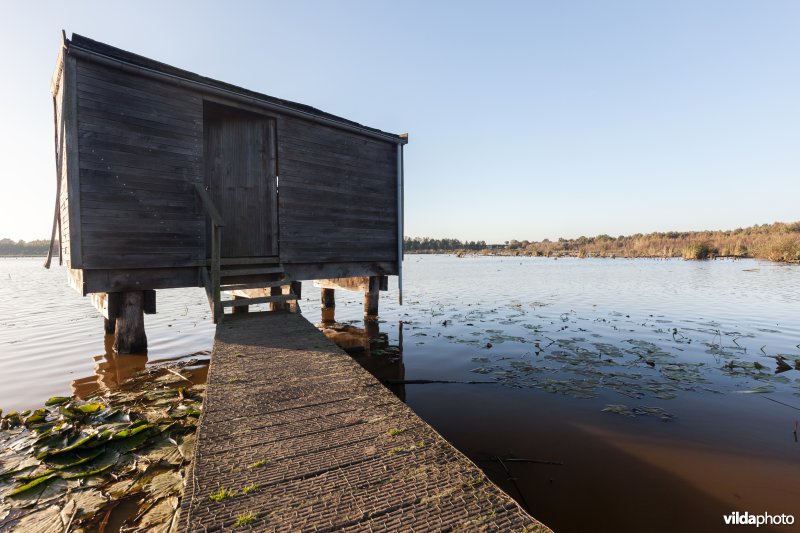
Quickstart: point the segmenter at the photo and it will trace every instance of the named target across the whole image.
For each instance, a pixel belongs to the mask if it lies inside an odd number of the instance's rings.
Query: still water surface
[[[395,380],[391,388],[437,430],[486,470],[489,476],[537,517],[558,531],[612,530],[629,531],[725,530],[722,516],[732,511],[800,515],[800,450],[796,435],[800,406],[800,267],[749,261],[686,262],[682,261],[410,256],[405,260],[405,306],[397,306],[395,289],[381,295],[381,335],[394,349],[351,336],[354,357],[382,379]],[[159,291],[157,315],[145,317],[151,352],[146,357],[114,358],[102,333],[102,320],[89,303],[68,287],[63,268],[45,271],[39,259],[0,259],[0,407],[10,409],[36,408],[46,397],[112,386],[150,360],[207,356],[214,332],[202,289]],[[336,319],[361,328],[362,296],[337,291]],[[308,319],[319,322],[318,291],[306,282],[301,306]],[[456,382],[397,385],[401,379]]]

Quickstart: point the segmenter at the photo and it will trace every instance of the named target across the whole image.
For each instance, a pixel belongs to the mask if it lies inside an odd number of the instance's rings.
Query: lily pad
[[[55,472],[52,472],[47,475],[39,477],[8,493],[6,496],[11,497],[23,494],[38,488],[39,489],[43,488],[48,483],[54,480],[56,476]]]
[[[139,530],[144,531],[154,530],[155,528],[160,527],[166,532],[178,508],[179,499],[176,495],[159,500],[156,504],[146,511],[137,524]]]
[[[69,402],[72,399],[69,397],[61,397],[55,396],[57,397],[52,397],[45,402],[46,407],[47,406],[62,405]]]
[[[66,516],[70,517],[74,514],[74,518],[78,519],[92,517],[100,511],[108,501],[101,491],[93,488],[90,489],[75,491],[68,494],[68,500],[62,512],[62,517]]]
[[[51,533],[55,531],[63,531],[66,525],[62,520],[59,505],[51,505],[26,515],[17,523],[15,529],[19,531],[23,531],[27,533]]]

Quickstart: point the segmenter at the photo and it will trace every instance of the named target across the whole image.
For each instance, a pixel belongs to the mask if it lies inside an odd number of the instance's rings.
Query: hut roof
[[[247,97],[277,106],[344,125],[361,129],[404,144],[408,141],[406,136],[389,133],[325,112],[310,106],[270,96],[207,77],[120,49],[98,41],[73,33],[71,40],[67,40],[66,44],[68,49],[75,48],[124,63],[215,88]]]

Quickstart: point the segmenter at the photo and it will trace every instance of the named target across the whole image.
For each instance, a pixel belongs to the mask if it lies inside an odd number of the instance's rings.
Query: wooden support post
[[[369,281],[368,288],[364,295],[364,312],[365,320],[377,320],[378,318],[380,280],[380,276],[370,276]]]
[[[270,311],[284,311],[288,309],[288,306],[286,302],[270,302]],[[273,296],[278,296],[283,294],[283,287],[281,286],[270,287],[270,294]]]
[[[211,267],[211,289],[213,301],[213,310],[212,314],[214,322],[218,323],[222,320],[224,312],[221,303],[221,267],[220,263],[221,257],[221,237],[222,227],[215,222],[212,232],[212,244]]]
[[[403,331],[404,323],[403,321],[399,321],[398,326],[398,346],[400,354],[401,359],[402,358],[403,350]]]
[[[109,293],[93,293],[89,295],[92,303],[99,312],[103,315],[104,321],[104,330],[106,335],[114,335],[116,330],[116,320],[120,313],[122,297],[123,293],[117,292]],[[145,314],[156,314],[156,291],[151,289],[142,290],[142,309]]]
[[[330,323],[335,322],[335,289],[323,288],[321,290],[321,318],[323,323]]]
[[[121,293],[119,310],[116,321],[114,349],[117,353],[123,354],[140,353],[147,352],[147,340],[144,327],[144,297],[142,291],[129,291]]]
[[[249,308],[248,304],[243,306],[237,306],[233,307],[232,312],[234,314],[242,314],[249,313]],[[245,297],[239,296],[234,295],[233,298],[234,300],[239,299],[246,299]]]
[[[302,296],[302,282],[298,281],[292,281],[290,284],[290,292],[298,299],[293,301],[289,302],[289,310],[293,313],[300,313],[301,311],[299,304],[299,301]]]
[[[380,330],[378,321],[376,320],[364,319],[364,328],[367,340],[376,339],[380,336]],[[367,343],[367,348],[369,347],[369,343]]]

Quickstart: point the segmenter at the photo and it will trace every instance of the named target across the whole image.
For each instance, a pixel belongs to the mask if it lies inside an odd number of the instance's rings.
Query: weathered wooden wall
[[[62,247],[73,268],[81,268],[84,292],[195,286],[200,281],[191,269],[202,264],[208,256],[206,226],[208,220],[195,195],[194,183],[207,183],[204,147],[204,102],[213,101],[215,106],[228,104],[225,97],[206,95],[204,89],[102,64],[84,56],[66,54],[63,83],[57,94],[57,117],[64,171],[61,198]],[[397,257],[397,144],[271,110],[263,114],[277,137],[278,211],[276,215],[279,259],[301,279],[395,274]],[[73,110],[74,120],[65,125],[65,106]],[[264,210],[269,209],[270,198],[264,197]],[[256,101],[247,110],[258,113]],[[231,100],[231,107],[243,107]]]
[[[173,85],[130,74],[81,60],[77,66],[77,78],[81,222],[83,268],[89,269],[181,267],[195,265],[205,257],[205,220],[197,205],[193,184],[202,182],[203,105],[201,96]]]
[[[285,118],[278,123],[281,260],[287,263],[350,261],[397,261],[397,166],[396,145],[295,118]]]

